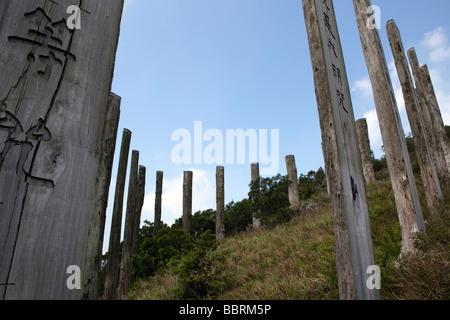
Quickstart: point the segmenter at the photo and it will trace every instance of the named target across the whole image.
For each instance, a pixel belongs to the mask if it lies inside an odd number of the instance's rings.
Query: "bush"
[[[270,178],[265,178],[254,181],[250,184],[250,189],[249,196],[253,201],[253,212],[256,212],[255,216],[260,219],[263,225],[272,226],[284,222],[289,221],[292,215],[288,195],[288,191],[289,181],[287,176],[281,176],[279,173],[277,176]]]
[[[179,299],[202,299],[206,297],[212,298],[218,295],[224,286],[219,265],[216,262],[219,257],[216,251],[218,243],[213,235],[208,231],[203,233],[200,239],[196,241],[195,247],[185,256],[181,259],[180,263],[174,270],[179,280],[179,285],[175,292]]]
[[[164,225],[155,237],[146,237],[141,245],[137,255],[132,259],[133,273],[136,277],[144,278],[153,275],[159,270],[170,264],[175,264],[180,260],[182,256],[188,253],[194,246],[195,240],[189,235],[179,228],[171,228]]]
[[[242,199],[244,200],[234,203],[234,200],[225,206],[225,225],[226,235],[230,236],[246,230],[248,226],[252,224],[252,213],[253,207],[251,201],[248,199]]]
[[[195,239],[199,239],[204,232],[209,231],[213,234],[215,234],[215,219],[216,211],[212,209],[202,211],[198,211],[194,213],[191,218],[191,235]],[[182,228],[182,218],[178,218],[175,222],[172,227]]]

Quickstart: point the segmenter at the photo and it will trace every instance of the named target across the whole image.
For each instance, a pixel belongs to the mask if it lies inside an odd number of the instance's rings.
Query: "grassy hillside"
[[[239,299],[248,300],[273,299],[292,300],[315,299],[322,300],[339,298],[337,279],[332,211],[328,197],[323,194],[324,187],[319,185],[324,173],[319,170],[300,177],[300,193],[303,200],[298,209],[289,212],[285,210],[286,200],[283,195],[286,181],[279,177],[263,182],[266,211],[265,226],[256,231],[248,227],[251,204],[248,200],[226,206],[235,231],[221,242],[217,242],[207,229],[213,230],[214,211],[209,210],[195,214],[194,224],[201,226],[193,237],[182,235],[183,247],[172,252],[166,248],[180,246],[178,235],[169,228],[164,229],[163,235],[143,242],[140,258],[134,261],[138,276],[128,298],[137,300],[184,299]],[[427,236],[421,235],[418,243],[419,255],[399,261],[401,235],[395,203],[384,159],[374,160],[377,182],[367,187],[375,261],[381,269],[381,299],[450,299],[450,190],[444,190],[445,198],[440,207],[439,216],[431,219],[427,208],[417,160],[411,138],[407,139],[427,227]]]
[[[332,216],[330,205],[327,201],[320,200],[312,203],[316,203],[312,210],[303,210],[286,223],[256,231],[249,230],[224,240],[214,249],[206,250],[195,269],[191,269],[194,278],[207,287],[207,293],[200,296],[188,295],[188,298],[201,299],[339,299],[338,293]],[[369,187],[368,193],[371,210],[372,228],[377,266],[382,268],[382,299],[450,299],[450,247],[449,198],[442,209],[442,220],[428,223],[427,249],[421,255],[402,262],[396,261],[400,251],[400,234],[392,193],[388,182],[382,181]],[[128,299],[170,299],[187,298],[179,291],[184,285],[180,278],[179,265],[171,265],[151,277],[137,280]]]

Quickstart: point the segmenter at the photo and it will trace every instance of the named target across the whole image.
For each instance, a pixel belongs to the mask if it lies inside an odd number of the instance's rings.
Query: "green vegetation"
[[[322,168],[299,177],[300,207],[290,209],[287,194],[288,182],[287,177],[279,175],[262,179],[250,185],[249,197],[238,202],[226,204],[225,215],[227,238],[220,242],[215,239],[215,210],[197,211],[192,218],[192,232],[189,236],[181,230],[181,219],[170,227],[166,225],[154,237],[152,223],[146,223],[140,233],[141,245],[138,255],[133,258],[133,270],[136,280],[128,299],[284,299],[339,299],[335,256],[334,232],[331,205],[323,185],[325,174]],[[398,260],[401,246],[401,235],[395,203],[385,159],[373,159],[377,181],[367,187],[375,259],[382,272],[382,299],[450,299],[450,263],[450,192],[444,191],[447,197],[441,204],[440,216],[432,221],[428,219],[428,210],[423,209],[427,223],[427,235],[421,243],[419,255]],[[407,142],[423,207],[426,203],[418,169],[412,138],[408,137]],[[258,230],[251,229],[252,212],[258,212],[263,226]],[[254,188],[259,185],[260,192]]]

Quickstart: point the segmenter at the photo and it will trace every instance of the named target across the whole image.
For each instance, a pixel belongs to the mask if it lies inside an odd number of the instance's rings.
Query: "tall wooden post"
[[[182,223],[184,231],[188,234],[190,234],[191,230],[192,208],[192,193],[193,175],[193,171],[184,171],[183,188],[183,212]]]
[[[105,139],[109,98],[123,5],[123,1],[76,1],[81,7],[81,29],[69,30],[67,8],[74,3],[68,0],[48,1],[23,0],[0,2],[0,214],[0,299],[14,300],[27,299],[78,299],[89,297],[93,280],[103,217],[99,213],[103,208],[104,184],[108,173],[104,166],[102,151]]]
[[[251,183],[258,193],[260,192],[260,186],[259,181],[260,177],[259,170],[259,163],[251,163]],[[254,229],[259,229],[261,225],[261,221],[257,214],[260,212],[254,212],[253,215],[252,220],[252,224]],[[251,198],[253,204],[256,200],[255,198]]]
[[[133,239],[137,200],[136,198],[138,185],[138,173],[139,151],[133,150],[132,153],[131,164],[129,176],[129,182],[127,203],[124,233],[124,237],[122,247],[122,255],[120,269],[118,297],[121,301],[125,299],[131,285],[131,263]]]
[[[285,157],[287,171],[287,175],[289,180],[288,195],[291,208],[297,207],[299,203],[299,198],[298,181],[297,170],[295,160],[295,156],[293,155],[289,155]]]
[[[95,262],[95,271],[90,290],[87,299],[94,300],[98,298],[98,283],[99,275],[102,266],[103,248],[104,232],[105,228],[107,205],[108,207],[108,200],[112,171],[117,136],[120,114],[120,108],[121,98],[113,93],[111,93],[108,102],[108,108],[106,117],[105,134],[105,138],[103,146],[103,153],[104,159],[103,164],[103,168],[106,172],[104,182],[98,182],[104,185],[103,193],[99,198],[100,204],[99,214],[101,217],[101,224],[98,242],[98,253]]]
[[[367,286],[368,268],[374,265],[374,260],[367,201],[353,110],[340,40],[332,0],[303,0],[303,8],[309,44],[322,136],[325,164],[330,184],[330,194],[333,210],[339,290],[341,299],[379,299],[379,289]]]
[[[417,221],[423,221],[422,211],[403,130],[388,68],[378,31],[376,28],[371,29],[367,27],[367,20],[371,18],[368,10],[371,6],[370,0],[353,0],[357,23],[363,50],[372,86],[377,114],[378,118],[389,171],[397,208],[402,234],[402,243],[401,256],[410,252],[416,252],[413,235],[420,231],[425,233],[425,225],[419,225]]]
[[[134,225],[132,251],[132,257],[138,253],[139,245],[139,232],[141,219],[141,215],[144,202],[145,194],[146,167],[141,165],[139,166],[138,175],[136,195],[136,209],[134,218]]]
[[[163,178],[163,172],[161,171],[157,171],[156,176],[156,181],[155,200],[154,227],[154,235],[156,235],[160,229],[161,227],[161,216],[162,200]]]
[[[103,300],[115,300],[117,296],[117,292],[119,280],[121,253],[121,248],[120,243],[121,237],[123,204],[125,184],[131,137],[132,133],[128,129],[124,129],[123,132],[121,148],[119,158],[118,170],[116,184],[115,194],[112,217],[110,233],[109,245],[105,279]]]
[[[445,127],[442,116],[437,99],[434,88],[428,68],[426,64],[420,68],[423,76],[424,86],[426,96],[429,103],[430,112],[432,116],[433,123],[436,131],[438,140],[441,145],[444,152],[445,157],[448,169],[450,170],[450,147],[446,132]]]
[[[422,179],[428,206],[433,213],[436,213],[439,203],[439,199],[443,199],[441,188],[430,150],[424,125],[413,83],[406,56],[398,27],[393,20],[389,20],[386,26],[389,40],[402,89],[407,113],[414,141],[417,156],[420,167]],[[419,224],[424,223],[422,220]]]
[[[440,145],[438,135],[433,123],[433,117],[431,111],[430,103],[428,94],[426,94],[425,82],[423,74],[420,68],[419,62],[414,48],[410,48],[407,52],[416,86],[416,90],[419,101],[421,113],[423,117],[424,126],[426,130],[427,137],[433,158],[434,163],[438,174],[441,178],[441,185],[447,185],[450,177],[449,170],[446,161],[445,154],[441,143]]]
[[[376,181],[375,174],[373,166],[372,159],[368,129],[367,123],[366,119],[360,119],[356,121],[356,126],[358,139],[361,155],[362,164],[363,168],[364,176],[366,184],[370,184]]]
[[[224,187],[224,167],[219,165],[216,169],[216,239],[225,239],[225,209],[224,192],[225,194]]]

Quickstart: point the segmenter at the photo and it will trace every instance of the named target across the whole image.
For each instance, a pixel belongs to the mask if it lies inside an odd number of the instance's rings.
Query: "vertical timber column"
[[[327,172],[325,172],[326,174],[326,179],[327,189],[327,193],[330,197],[330,187],[329,176]],[[325,147],[325,145],[323,141],[321,143],[323,155],[325,156],[326,152]]]
[[[224,195],[225,191],[224,190],[224,167],[219,165],[216,169],[216,239],[225,239],[225,213],[224,208],[225,210]]]
[[[138,176],[139,151],[133,149],[132,154],[129,178],[128,196],[127,201],[124,236],[122,247],[122,255],[120,269],[118,297],[121,300],[126,299],[131,283],[131,260],[134,228],[137,202]]]
[[[132,251],[132,258],[138,252],[139,246],[139,232],[141,219],[141,215],[144,202],[145,194],[146,167],[141,165],[139,167],[137,184],[136,197],[136,206],[135,217],[133,226],[134,226],[133,236]]]
[[[193,175],[193,171],[185,171],[183,181],[183,211],[182,222],[183,230],[189,235],[191,231],[192,209],[192,195]]]
[[[102,267],[103,247],[104,235],[106,219],[106,215],[112,171],[119,122],[121,98],[113,93],[111,93],[108,102],[108,107],[106,117],[105,131],[103,149],[103,169],[106,173],[105,175],[99,174],[99,178],[104,176],[104,181],[99,180],[99,184],[103,185],[103,192],[99,197],[100,204],[99,207],[99,214],[101,218],[101,226],[98,243],[98,253],[95,262],[95,271],[90,290],[88,294],[85,298],[90,300],[94,300],[98,298],[98,285],[99,275]]]
[[[259,181],[260,177],[259,170],[259,163],[251,163],[251,180],[252,186],[257,190],[254,190],[256,194],[257,198],[260,192],[260,185]],[[254,229],[259,229],[260,225],[261,227],[261,222],[259,218],[258,217],[258,213],[260,212],[254,212],[253,215],[252,220],[252,224]],[[254,204],[257,200],[254,195],[254,197],[251,199]]]
[[[364,176],[366,184],[370,184],[376,181],[372,160],[369,135],[367,123],[366,119],[360,119],[356,121],[356,126],[358,139],[361,155],[362,164],[363,168]]]
[[[418,232],[425,232],[424,226],[418,226],[418,219],[423,215],[415,182],[404,133],[384,52],[377,28],[368,28],[367,22],[372,15],[370,0],[353,0],[356,18],[362,46],[372,86],[375,104],[388,166],[402,233],[402,241],[401,256],[415,251],[413,235]]]
[[[104,145],[109,99],[124,0],[111,1],[23,0],[22,1],[0,1],[0,84],[0,240],[0,283],[9,285],[0,285],[0,299],[14,300],[25,299],[79,299],[89,297],[96,270],[95,266],[103,218],[100,214],[105,183],[108,173],[103,164],[104,156],[101,151]],[[66,22],[71,15],[66,13],[70,5],[81,7],[81,29],[69,29]],[[66,282],[70,276],[66,271],[78,267],[75,276],[80,279],[80,289],[70,289]]]
[[[399,30],[394,20],[389,20],[386,25],[388,36],[396,67],[403,93],[407,113],[412,132],[417,155],[420,167],[421,174],[428,206],[434,214],[438,208],[439,199],[443,199],[441,188],[430,150],[424,125],[413,83],[411,74],[409,70],[408,61],[404,49],[403,44]],[[418,221],[419,225],[424,224],[423,217]]]
[[[163,172],[161,171],[157,171],[156,176],[156,181],[155,202],[155,207],[154,228],[154,235],[156,235],[160,229],[161,227],[161,216],[162,200],[163,178]]]
[[[438,135],[433,123],[433,116],[432,118],[430,103],[427,95],[422,72],[420,68],[419,62],[414,48],[410,48],[407,52],[415,82],[417,95],[419,100],[420,110],[422,115],[427,137],[433,158],[433,161],[437,172],[441,179],[441,185],[447,186],[450,177],[449,170],[447,165],[443,148],[439,141]]]
[[[299,203],[299,199],[298,182],[297,170],[295,160],[295,156],[293,155],[289,155],[285,157],[287,172],[289,183],[288,192],[289,200],[291,208],[297,207]]]
[[[433,123],[437,134],[438,140],[441,145],[443,149],[448,169],[450,170],[450,147],[446,132],[444,123],[435,92],[431,78],[431,76],[427,65],[425,65],[420,68],[422,73],[424,84],[425,93],[429,102],[430,111],[432,118]]]
[[[326,171],[329,176],[335,235],[337,268],[340,298],[344,300],[355,299],[379,299],[379,289],[371,289],[367,286],[368,268],[374,265],[374,260],[367,201],[360,153],[358,144],[355,121],[341,45],[332,0],[302,0],[309,45],[322,135]]]
[[[119,158],[118,170],[116,184],[115,194],[112,217],[109,242],[108,257],[107,261],[103,300],[115,300],[117,296],[117,292],[119,281],[121,254],[121,247],[120,242],[121,238],[122,222],[123,204],[126,175],[128,163],[130,144],[132,134],[130,130],[124,128],[123,132],[121,148]]]

